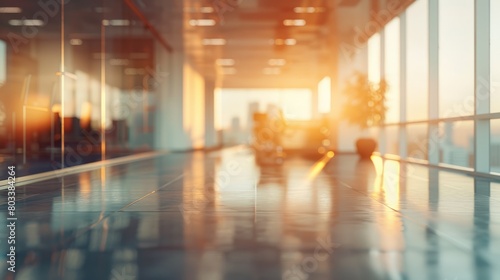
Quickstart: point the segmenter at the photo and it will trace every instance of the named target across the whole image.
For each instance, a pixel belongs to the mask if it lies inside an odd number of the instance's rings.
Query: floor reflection
[[[360,161],[353,155],[336,155],[323,162],[291,157],[281,166],[256,166],[253,156],[247,149],[240,147],[212,153],[172,154],[155,159],[85,172],[34,184],[26,188],[19,203],[17,237],[17,279],[277,279],[498,279],[500,275],[500,199],[492,189],[499,185],[490,181],[420,166],[408,165],[375,157],[367,161]],[[4,257],[2,277],[9,280]],[[0,238],[7,238],[7,228],[0,228]],[[7,251],[6,242],[0,245],[1,250]]]

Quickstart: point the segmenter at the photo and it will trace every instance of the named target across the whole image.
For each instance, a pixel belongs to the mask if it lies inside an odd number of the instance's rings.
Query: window
[[[429,97],[429,89],[428,85],[429,81],[429,57],[428,46],[429,42],[428,21],[428,0],[418,0],[407,9],[407,30],[406,34],[407,38],[406,46],[407,48],[407,59],[406,63],[407,79],[407,104],[406,108],[408,121],[424,120],[428,119]]]
[[[474,71],[475,67],[474,62],[474,29],[475,25],[474,18],[474,11],[475,9],[473,0],[439,0],[439,23],[440,27],[439,38],[439,114],[440,118],[474,115]]]

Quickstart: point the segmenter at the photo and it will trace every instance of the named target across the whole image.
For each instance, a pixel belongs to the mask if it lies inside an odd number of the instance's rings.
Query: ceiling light
[[[296,39],[292,39],[291,38],[287,39],[275,39],[274,41],[270,41],[276,45],[288,45],[286,46],[296,45],[297,42]]]
[[[83,41],[80,39],[71,39],[70,42],[70,44],[74,46],[78,46],[83,44]]]
[[[234,66],[235,64],[235,60],[233,59],[217,59],[216,62],[217,65],[220,66]]]
[[[45,23],[41,20],[35,19],[12,19],[14,20],[9,20],[9,24],[12,26],[43,26],[44,24]]]
[[[109,8],[103,7],[96,7],[95,10],[96,13],[105,13],[109,12]]]
[[[12,14],[21,13],[22,11],[22,9],[18,7],[0,7],[0,13],[8,14]]]
[[[200,10],[201,13],[210,13],[214,12],[214,8],[212,7],[201,7]]]
[[[237,73],[237,70],[234,68],[223,68],[222,70],[222,74],[225,75],[233,75]]]
[[[263,70],[263,74],[268,75],[277,75],[281,73],[281,70],[278,68],[264,68]]]
[[[272,66],[284,66],[286,64],[286,60],[284,59],[270,59],[268,62],[269,65]]]
[[[127,59],[111,59],[110,61],[110,65],[115,66],[124,66],[129,64],[129,60]]]
[[[212,19],[193,19],[189,21],[189,22],[191,26],[214,26],[216,23],[216,21]]]
[[[224,45],[226,44],[226,40],[221,38],[215,38],[211,39],[203,39],[202,42],[203,45]]]
[[[306,25],[306,21],[303,19],[287,19],[283,21],[283,24],[286,26],[304,26]]]
[[[294,10],[295,13],[315,13],[324,12],[324,8],[320,7],[295,7]]]
[[[130,25],[130,21],[125,19],[114,19],[110,20],[104,19],[106,20],[102,20],[102,24],[105,26],[128,26]]]

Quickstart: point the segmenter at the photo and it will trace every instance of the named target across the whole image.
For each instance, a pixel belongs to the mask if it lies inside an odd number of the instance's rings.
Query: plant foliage
[[[356,72],[348,82],[343,93],[346,97],[346,102],[343,108],[342,115],[350,124],[358,125],[363,129],[381,124],[385,121],[385,117],[387,109],[385,105],[386,95],[388,88],[386,81],[382,79],[379,83],[370,82],[367,75],[362,73]]]

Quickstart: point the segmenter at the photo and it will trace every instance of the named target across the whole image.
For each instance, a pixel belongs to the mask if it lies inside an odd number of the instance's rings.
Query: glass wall
[[[407,125],[407,137],[408,141],[407,146],[407,151],[408,157],[412,159],[423,160],[428,160],[428,124],[415,124],[413,125]]]
[[[474,0],[439,0],[439,116],[443,118],[470,115],[474,115],[474,48]]]
[[[35,6],[23,1],[12,7],[5,7],[1,10],[0,49],[0,155],[1,161],[25,166],[20,171],[20,175],[42,172],[99,160],[125,155],[152,148],[155,95],[159,83],[163,82],[159,77],[155,57],[160,52],[167,52],[131,9],[122,1],[97,0],[93,1],[67,1],[63,8],[58,1],[38,2]]]
[[[500,21],[496,15],[500,13],[500,1],[490,1],[491,52],[490,53],[491,77],[483,77],[485,84],[490,90],[491,112],[479,117],[475,114],[476,98],[483,97],[475,94],[477,81],[479,86],[482,80],[475,78],[475,69],[482,66],[475,63],[475,32],[484,32],[481,21],[475,22],[475,0],[438,0],[438,13],[429,13],[429,9],[433,9],[428,0],[416,0],[405,12],[405,21],[397,17],[384,26],[384,50],[380,52],[380,33],[373,36],[368,43],[369,63],[368,72],[375,82],[379,76],[380,61],[384,62],[385,77],[391,86],[399,89],[400,82],[406,82],[406,103],[403,108],[399,108],[400,92],[391,88],[387,98],[389,107],[386,124],[379,128],[382,133],[380,139],[384,149],[380,151],[386,154],[396,154],[406,150],[407,159],[430,161],[430,163],[460,169],[474,170],[476,162],[488,162],[487,153],[475,154],[475,140],[490,137],[489,155],[490,171],[496,174],[500,173],[500,121],[498,114],[500,106]],[[490,134],[480,128],[475,136],[475,123],[485,122],[484,118],[491,123]],[[406,37],[406,57],[400,57],[400,34]],[[439,25],[439,33],[429,33],[434,31],[428,24],[436,21]],[[428,79],[432,70],[438,70],[439,76],[437,80]],[[400,65],[406,65],[406,80],[400,73]],[[438,53],[437,61],[430,61],[432,52]],[[398,113],[400,109],[405,114],[407,120],[402,120]],[[406,134],[405,141],[400,138],[400,133],[403,128]],[[438,119],[432,122],[428,121],[431,115],[437,115]],[[430,101],[438,103],[438,108],[431,108]],[[437,42],[430,40],[434,34],[438,34]],[[430,87],[437,88],[437,92],[430,92]],[[438,16],[431,20],[430,15]]]
[[[400,119],[400,23],[399,18],[395,18],[386,25],[384,39],[385,39],[384,48],[385,55],[384,56],[385,60],[384,69],[385,71],[384,76],[389,86],[389,90],[387,94],[386,105],[388,109],[386,115],[386,123],[398,123]]]
[[[429,42],[428,37],[428,0],[419,0],[409,7],[406,13],[406,43],[407,61],[406,59],[407,83],[406,88],[407,98],[406,113],[408,121],[428,120],[429,112],[429,106],[428,101],[429,89],[428,85],[429,81],[429,55],[428,46]]]
[[[491,121],[491,131],[490,158],[490,166],[491,172],[499,173],[500,175],[500,119],[496,119]]]
[[[490,34],[491,66],[491,80],[490,84],[491,96],[491,112],[500,112],[500,17],[498,16],[500,13],[500,1],[490,1],[490,22],[491,20],[490,28],[491,36]]]
[[[440,156],[440,163],[472,168],[474,167],[474,123],[471,121],[463,121],[461,122],[445,122],[440,124],[440,139],[439,143],[440,148],[439,152]]]

